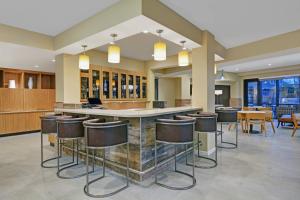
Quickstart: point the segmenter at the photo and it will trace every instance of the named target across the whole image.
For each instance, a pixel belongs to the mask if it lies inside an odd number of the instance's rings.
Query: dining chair
[[[264,113],[248,113],[246,116],[246,121],[248,133],[249,136],[250,134],[250,126],[253,125],[257,124],[261,126],[261,132],[264,132],[266,137],[266,128],[265,124],[266,120],[266,114]]]
[[[246,119],[245,114],[241,113],[238,112],[237,114],[237,118],[240,123],[243,134],[245,131],[245,126],[247,126],[246,123]],[[229,131],[231,127],[230,125],[229,129]]]
[[[271,123],[274,135],[275,133],[275,127],[273,121],[273,112],[269,110],[265,110],[266,114],[265,113],[266,121],[267,122]]]
[[[294,137],[296,132],[296,130],[300,128],[300,114],[294,114],[293,112],[292,117],[292,119],[294,124],[294,128],[292,133],[292,137]]]

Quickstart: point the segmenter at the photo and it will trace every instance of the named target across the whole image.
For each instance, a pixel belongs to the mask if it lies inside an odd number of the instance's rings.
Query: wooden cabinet
[[[100,98],[103,102],[130,101],[146,101],[147,97],[147,79],[145,74],[132,71],[124,70],[116,68],[98,66],[96,65],[90,65],[90,69],[86,71],[81,71],[81,101],[84,102],[90,97]]]
[[[53,73],[49,73],[11,69],[0,68],[0,136],[2,135],[38,130],[40,129],[40,116],[45,114],[45,112],[50,112],[54,110],[55,100],[55,76]],[[8,88],[10,79],[15,81],[16,88]],[[32,81],[33,89],[29,89],[28,82],[30,78]]]
[[[45,115],[45,111],[32,111],[34,112],[30,112],[10,113],[0,113],[0,136],[3,135],[12,134],[22,132],[35,131],[40,130],[40,116]]]

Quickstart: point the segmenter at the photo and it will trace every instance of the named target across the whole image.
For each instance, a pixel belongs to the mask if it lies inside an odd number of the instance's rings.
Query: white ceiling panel
[[[90,0],[86,1],[80,0],[0,0],[0,23],[44,34],[54,36],[64,31],[78,23],[90,17],[112,5],[120,0]]]

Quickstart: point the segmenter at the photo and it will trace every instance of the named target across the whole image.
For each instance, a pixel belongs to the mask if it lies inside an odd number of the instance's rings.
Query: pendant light
[[[115,44],[115,39],[117,36],[117,34],[111,34],[111,36],[113,39],[112,43],[111,41],[109,48],[108,46],[108,62],[111,63],[120,63],[120,47]]]
[[[187,50],[184,46],[184,45],[186,41],[182,41],[180,42],[182,45],[182,49],[178,54],[178,65],[181,66],[188,66],[189,64],[189,54]]]
[[[88,45],[82,45],[82,47],[84,50],[83,55],[82,53],[79,57],[79,68],[82,70],[88,70],[89,68],[89,55],[88,57],[85,53],[85,50],[87,46]]]
[[[166,60],[166,43],[162,42],[161,39],[161,33],[164,31],[160,29],[158,31],[157,29],[158,36],[159,34],[159,41],[154,44],[154,60],[158,61],[162,61]]]

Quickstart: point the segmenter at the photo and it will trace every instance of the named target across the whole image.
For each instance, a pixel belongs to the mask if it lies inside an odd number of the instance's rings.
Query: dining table
[[[239,116],[240,115],[239,119],[240,117],[240,120],[244,120],[247,119],[247,115],[249,114],[253,114],[254,112],[254,114],[258,113],[256,114],[262,113],[266,114],[266,111],[262,111],[250,110],[241,110],[243,111],[238,111]],[[253,125],[251,123],[249,133],[253,134],[257,134],[261,132],[253,129]],[[242,131],[247,131],[247,129],[246,129]]]

